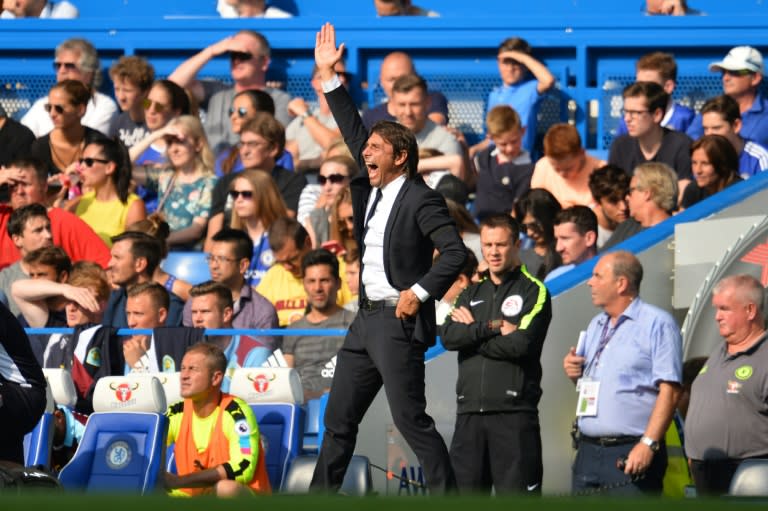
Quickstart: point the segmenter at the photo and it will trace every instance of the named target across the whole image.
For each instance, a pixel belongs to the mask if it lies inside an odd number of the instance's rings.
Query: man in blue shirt
[[[576,491],[614,486],[604,493],[626,495],[661,494],[667,458],[664,436],[672,418],[681,391],[682,369],[682,345],[680,332],[673,318],[666,312],[641,300],[638,296],[643,270],[637,258],[629,252],[619,251],[604,255],[597,264],[589,281],[593,303],[604,310],[592,320],[578,347],[572,347],[564,360],[564,372],[577,386],[579,397],[577,409],[578,451],[573,467],[572,489]]]
[[[738,102],[741,115],[742,123],[741,136],[764,146],[768,146],[768,98],[764,98],[759,89],[763,78],[764,68],[763,58],[760,52],[751,46],[740,46],[732,48],[723,60],[709,65],[709,71],[722,73],[723,92]],[[701,116],[697,116],[695,121],[688,131],[689,136],[695,140],[703,134]]]

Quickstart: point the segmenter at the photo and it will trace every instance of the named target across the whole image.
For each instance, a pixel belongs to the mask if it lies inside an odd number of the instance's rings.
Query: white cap
[[[722,61],[712,63],[708,66],[710,71],[719,71],[724,70],[733,71],[748,70],[755,73],[763,74],[764,70],[763,58],[760,52],[755,48],[748,46],[739,46],[731,49]]]

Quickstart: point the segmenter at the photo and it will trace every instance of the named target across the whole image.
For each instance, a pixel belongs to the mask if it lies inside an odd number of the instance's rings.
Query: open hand
[[[326,81],[333,78],[335,73],[334,68],[335,64],[341,60],[344,52],[344,43],[336,47],[335,27],[329,23],[325,23],[316,35],[315,54],[315,61],[322,81]]]

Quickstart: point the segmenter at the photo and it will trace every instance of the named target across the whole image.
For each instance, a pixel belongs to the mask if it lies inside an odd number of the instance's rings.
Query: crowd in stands
[[[260,366],[274,350],[283,350],[287,364],[299,369],[307,399],[328,391],[341,338],[292,335],[291,329],[347,329],[357,311],[361,256],[353,226],[354,179],[368,179],[342,141],[315,69],[310,79],[316,98],[295,98],[265,82],[270,62],[270,43],[258,32],[243,30],[194,53],[165,79],[156,79],[152,63],[139,56],[122,57],[109,67],[115,99],[99,92],[101,65],[96,49],[85,39],[68,39],[56,48],[53,64],[57,83],[17,122],[0,112],[0,298],[26,327],[73,327],[75,333],[31,336],[32,349],[42,367],[67,367],[76,377],[78,412],[89,414],[94,381],[106,375],[180,370],[186,347],[204,339],[203,330],[286,328],[284,336],[223,335],[206,337],[227,357],[221,389],[227,391],[232,368]],[[510,37],[497,48],[500,82],[487,99],[486,140],[472,147],[448,123],[448,99],[418,75],[408,54],[397,51],[383,59],[379,79],[387,101],[362,112],[367,129],[380,120],[395,120],[413,132],[419,147],[418,169],[426,184],[443,193],[471,257],[448,294],[436,298],[438,324],[446,320],[458,295],[488,272],[477,222],[499,214],[515,216],[520,227],[520,260],[533,280],[548,282],[601,252],[738,182],[768,169],[768,100],[759,92],[764,70],[762,55],[753,47],[735,47],[709,70],[723,74],[723,95],[709,99],[698,114],[671,100],[678,72],[672,55],[655,51],[637,61],[636,81],[623,90],[623,121],[605,162],[587,152],[575,127],[561,122],[546,130],[539,159],[535,139],[538,104],[556,80],[526,41]],[[206,252],[211,280],[195,286],[161,269],[168,251]],[[17,16],[72,17],[78,13],[68,2],[28,2],[3,7]],[[219,0],[221,16],[284,17],[288,14],[258,1]],[[233,85],[201,79],[199,72],[211,59],[227,54]],[[424,13],[408,2],[375,0],[379,15]],[[154,329],[152,335],[117,336],[116,328]],[[335,68],[343,85],[350,81],[342,62]]]

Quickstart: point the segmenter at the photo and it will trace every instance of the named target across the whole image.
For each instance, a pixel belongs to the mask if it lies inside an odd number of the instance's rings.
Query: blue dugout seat
[[[163,270],[179,279],[184,280],[194,285],[210,280],[210,272],[206,258],[206,254],[202,252],[170,252],[166,258],[161,264]]]
[[[298,456],[302,447],[303,420],[304,416],[302,408],[298,405],[289,403],[259,403],[250,405],[256,417],[266,452],[266,466],[273,492],[281,488],[289,469],[292,460]]]
[[[164,392],[160,383],[156,378],[144,375],[132,375],[124,377],[104,377],[98,381],[94,395],[94,412],[88,419],[83,437],[73,458],[60,472],[59,478],[65,489],[92,491],[118,491],[143,494],[153,491],[158,484],[165,458],[165,443],[168,421],[164,414],[166,407]]]

